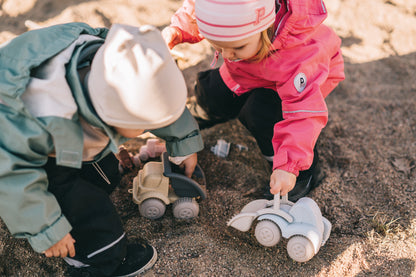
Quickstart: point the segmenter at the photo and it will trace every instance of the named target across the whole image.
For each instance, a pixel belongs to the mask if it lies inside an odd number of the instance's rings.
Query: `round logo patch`
[[[294,79],[294,85],[296,89],[299,93],[303,91],[305,88],[307,83],[307,79],[305,74],[303,73],[298,73]]]

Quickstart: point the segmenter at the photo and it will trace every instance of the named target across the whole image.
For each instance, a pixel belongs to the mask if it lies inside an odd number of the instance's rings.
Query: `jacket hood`
[[[276,30],[274,39],[272,44],[275,49],[290,48],[298,45],[309,39],[314,34],[318,26],[327,18],[327,11],[325,5],[322,0],[307,0],[309,1],[301,0],[279,0],[276,7],[277,11],[275,23]]]
[[[0,46],[0,97],[5,104],[12,106],[16,109],[20,110],[24,108],[23,102],[19,99],[26,90],[27,86],[31,79],[32,71],[48,60],[62,51],[78,39],[81,34],[87,34],[104,38],[109,30],[102,28],[93,28],[83,23],[68,23],[66,24],[56,25],[40,29],[29,31]]]

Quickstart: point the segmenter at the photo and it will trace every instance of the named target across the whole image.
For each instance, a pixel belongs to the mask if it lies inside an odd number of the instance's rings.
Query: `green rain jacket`
[[[116,153],[119,145],[129,140],[116,133],[113,129],[102,122],[93,109],[80,82],[77,71],[78,58],[83,49],[92,45],[101,46],[109,30],[105,28],[94,29],[84,23],[70,23],[27,32],[0,46],[0,216],[14,237],[27,238],[33,249],[37,252],[45,251],[65,236],[73,228],[63,214],[55,198],[48,190],[48,180],[43,167],[51,153],[55,153],[58,165],[78,168],[82,167],[83,133],[79,120],[80,116],[93,126],[104,131],[111,141],[95,158],[95,162],[111,152]],[[61,52],[79,38],[83,34],[96,36],[97,40],[89,41],[77,46],[74,50],[66,67],[66,81],[70,88],[77,110],[70,118],[56,115],[34,116],[30,113],[22,98],[35,71],[47,61]],[[185,156],[202,150],[203,146],[202,139],[197,124],[186,108],[183,115],[174,123],[166,127],[150,131],[155,135],[166,140],[167,150],[171,156]]]

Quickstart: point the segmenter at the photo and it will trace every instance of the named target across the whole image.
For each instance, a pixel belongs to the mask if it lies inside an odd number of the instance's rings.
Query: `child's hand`
[[[164,28],[162,32],[162,35],[166,43],[171,50],[175,45],[182,43],[182,35],[180,31],[176,27],[172,27],[168,26],[169,27]]]
[[[45,251],[44,252],[45,256],[48,257],[61,257],[63,258],[68,256],[73,257],[75,256],[75,249],[74,245],[75,241],[70,234],[69,232],[67,235],[54,245]]]
[[[180,165],[181,168],[184,168],[184,172],[187,177],[191,178],[196,166],[197,162],[197,153],[192,153],[194,154],[189,155],[189,157],[183,161]]]
[[[292,173],[283,170],[277,169],[273,171],[273,172],[270,179],[270,187],[271,187],[270,191],[273,195],[279,193],[279,191],[281,196],[285,195],[294,188],[296,181],[296,177],[297,176]]]

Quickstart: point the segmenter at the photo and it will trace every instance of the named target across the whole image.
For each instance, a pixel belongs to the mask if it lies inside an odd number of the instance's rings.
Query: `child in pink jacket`
[[[237,117],[255,138],[262,153],[272,166],[273,172],[270,179],[270,194],[289,194],[289,199],[294,201],[304,196],[320,182],[321,177],[315,145],[322,129],[327,124],[328,114],[325,98],[344,78],[344,66],[340,46],[341,40],[333,31],[322,23],[328,15],[322,0],[185,0],[182,7],[173,15],[171,25],[163,30],[164,38],[170,48],[185,42],[196,43],[206,38],[216,50],[216,59],[221,53],[225,61],[220,68],[199,73],[195,89],[196,101],[191,109],[202,129]]]

